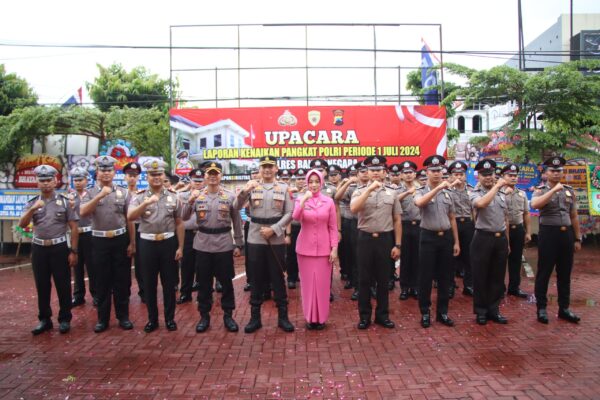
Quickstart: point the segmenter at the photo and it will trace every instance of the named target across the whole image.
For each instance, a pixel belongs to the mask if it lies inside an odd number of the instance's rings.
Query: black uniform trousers
[[[168,322],[174,319],[176,299],[175,285],[177,278],[178,267],[175,255],[178,244],[177,237],[175,236],[168,239],[160,241],[154,241],[143,239],[140,240],[140,249],[142,261],[144,282],[145,286],[144,290],[148,312],[148,318],[149,322],[158,323],[157,289],[159,275],[163,293],[163,300],[165,321]]]
[[[475,231],[474,224],[471,218],[456,218],[460,249],[460,255],[454,258],[455,264],[455,271],[461,271],[464,273],[463,278],[463,283],[464,287],[473,287],[473,275],[471,263],[470,248],[473,237]]]
[[[38,299],[38,320],[50,320],[52,312],[50,304],[52,284],[51,280],[53,279],[55,284],[60,307],[58,317],[59,322],[68,322],[72,320],[71,307],[71,279],[70,268],[68,264],[68,258],[69,250],[66,243],[61,243],[50,246],[43,246],[32,244],[32,266]]]
[[[92,236],[91,232],[79,233],[78,246],[78,262],[74,269],[74,276],[73,299],[84,299],[86,294],[85,281],[85,273],[87,269],[89,291],[93,298],[97,297],[95,286],[96,284],[96,275],[93,267],[92,256],[92,244],[91,246]]]
[[[143,268],[141,264],[140,252],[136,250],[139,249],[140,242],[139,223],[134,223],[135,231],[136,252],[134,256],[134,270],[136,281],[138,285],[138,296],[144,299],[144,289],[143,274],[142,272]]]
[[[572,226],[560,226],[540,225],[538,236],[538,266],[535,284],[535,294],[538,309],[546,308],[547,304],[547,293],[549,281],[554,267],[556,266],[558,301],[559,308],[565,309],[569,307],[570,303],[570,294],[571,272],[573,264],[574,254],[574,234]]]
[[[359,280],[358,263],[357,252],[358,236],[357,219],[351,219],[350,228],[350,234],[349,232],[351,248],[349,249],[349,253],[348,257],[352,258],[351,268],[351,272],[350,281],[352,282],[352,286],[357,290],[359,286]]]
[[[287,282],[298,282],[299,280],[298,264],[296,250],[296,245],[301,226],[299,225],[291,224],[291,244],[286,248],[286,252]]]
[[[249,253],[248,256],[252,271],[252,280],[250,281],[252,288],[250,302],[251,306],[260,306],[263,302],[263,296],[270,283],[274,292],[274,299],[277,306],[286,306],[288,302],[285,284],[284,270],[285,266],[284,258],[286,249],[284,244],[278,245],[255,244],[249,243],[248,248]]]
[[[355,219],[341,218],[342,236],[340,243],[341,249],[337,249],[340,256],[340,265],[342,270],[347,276],[348,281],[354,282],[354,275],[356,268],[356,230],[357,220]]]
[[[197,273],[196,252],[193,247],[194,238],[196,234],[196,231],[190,229],[185,231],[183,251],[183,257],[180,264],[181,270],[181,279],[180,294],[183,296],[191,297],[192,289],[195,277]]]
[[[252,270],[249,259],[248,240],[249,228],[250,222],[248,219],[244,224],[243,228],[244,232],[244,252],[245,260],[246,282],[251,284],[252,280]]]
[[[476,229],[473,238],[471,245],[471,263],[473,275],[473,284],[474,314],[492,316],[499,314],[499,304],[502,298],[504,290],[504,281],[508,251],[508,243],[505,232],[490,232]]]
[[[420,221],[416,220],[417,221],[402,221],[402,234],[400,266],[400,287],[403,289],[417,289],[419,264],[419,251],[420,229],[419,225]]]
[[[131,268],[130,259],[127,255],[127,248],[129,241],[127,233],[114,237],[115,238],[92,237],[92,252],[94,268],[97,278],[97,284],[96,289],[98,296],[98,321],[108,324],[110,317],[111,307],[111,303],[114,298],[115,312],[117,320],[129,319],[129,299],[131,287]]]
[[[428,313],[431,305],[432,279],[436,276],[438,285],[437,290],[437,296],[436,311],[438,315],[448,313],[449,293],[449,288],[452,283],[454,273],[452,256],[453,246],[453,239],[452,230],[442,231],[439,232],[422,229],[420,231],[419,254],[419,271],[418,275],[419,291],[418,301],[420,310],[422,314]]]
[[[198,283],[199,287],[198,296],[198,309],[201,315],[207,314],[211,311],[213,302],[213,275],[221,284],[223,289],[221,299],[221,308],[225,311],[230,311],[235,309],[235,300],[232,280],[234,276],[233,250],[222,252],[207,252],[195,250],[196,254],[195,258]]]
[[[394,231],[378,233],[374,234],[359,230],[357,237],[357,258],[359,282],[359,296],[358,300],[359,316],[361,320],[371,321],[372,308],[370,291],[373,281],[377,284],[376,297],[377,302],[375,313],[375,319],[379,321],[385,320],[389,318],[389,291],[388,287],[390,266],[390,259],[391,251],[394,245]]]
[[[522,256],[525,243],[525,230],[523,224],[517,224],[515,225],[510,225],[509,237],[510,251],[508,258],[508,277],[509,275],[508,291],[516,292],[520,289],[521,279]]]

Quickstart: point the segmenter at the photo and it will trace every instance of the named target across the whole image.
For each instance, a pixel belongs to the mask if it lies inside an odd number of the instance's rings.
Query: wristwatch
[[[394,247],[400,250],[401,250],[401,244],[395,244]]]
[[[71,247],[70,252],[76,255],[78,254],[78,249],[74,248],[72,248]]]

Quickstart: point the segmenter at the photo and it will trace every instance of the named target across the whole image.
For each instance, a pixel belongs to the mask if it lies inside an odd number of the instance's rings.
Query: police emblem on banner
[[[314,127],[320,122],[320,119],[321,115],[320,111],[314,110],[312,110],[308,112],[308,119],[310,124]]]
[[[344,110],[338,109],[332,111],[334,116],[333,121],[335,126],[340,126],[344,124],[343,118],[344,112]]]

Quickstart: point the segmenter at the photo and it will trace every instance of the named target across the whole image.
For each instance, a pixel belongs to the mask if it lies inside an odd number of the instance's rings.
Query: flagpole
[[[441,87],[441,94],[440,103],[444,98],[444,73],[443,58],[443,54],[442,33],[442,26],[443,25],[439,24],[439,30],[440,50],[440,67]]]

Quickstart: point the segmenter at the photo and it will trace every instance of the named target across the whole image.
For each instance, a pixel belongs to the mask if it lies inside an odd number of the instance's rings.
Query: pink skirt
[[[330,304],[329,300],[332,269],[332,265],[329,261],[329,256],[305,256],[297,254],[303,311],[306,321],[310,323],[325,323],[328,318]]]

